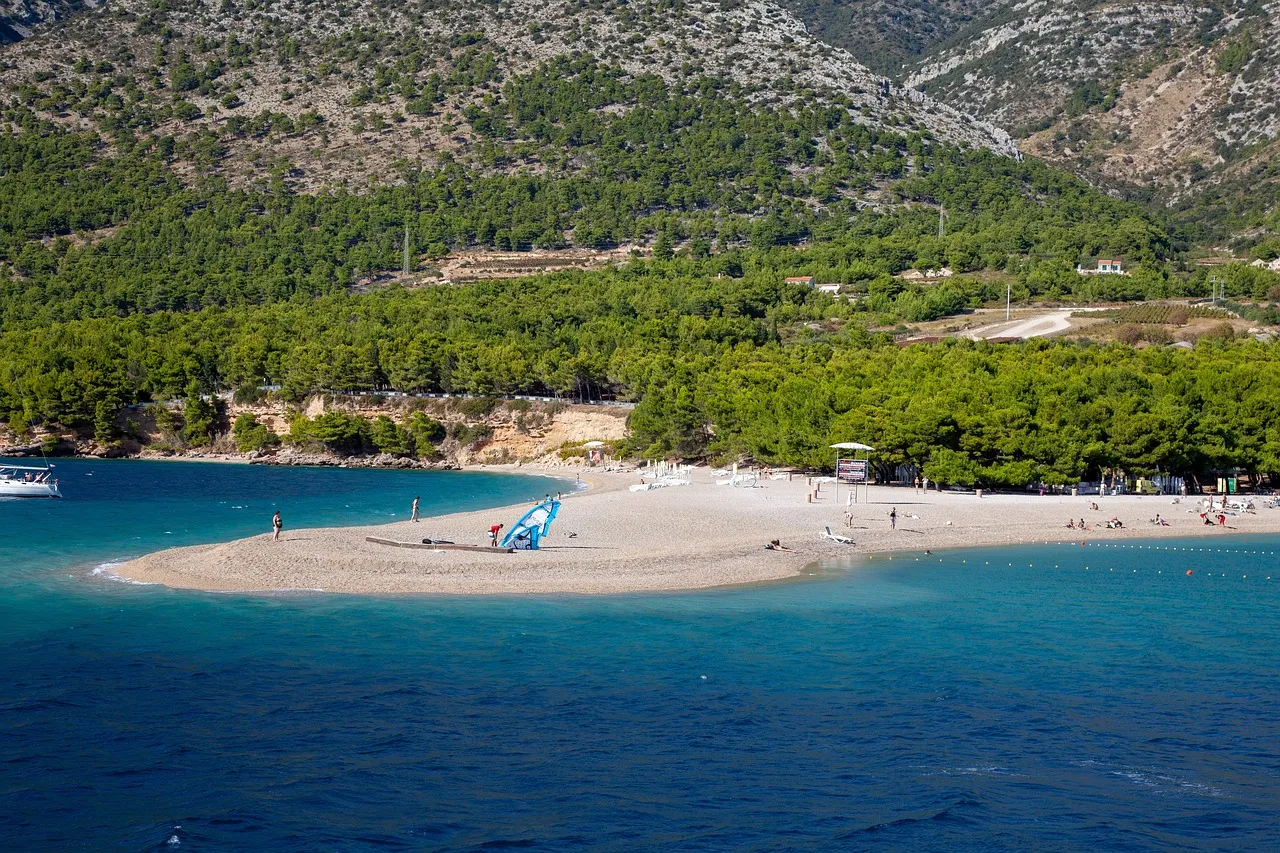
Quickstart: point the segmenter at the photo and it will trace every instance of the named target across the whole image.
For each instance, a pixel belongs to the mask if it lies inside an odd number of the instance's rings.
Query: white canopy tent
[[[835,472],[836,476],[835,499],[838,503],[840,480],[840,467],[841,451],[848,451],[852,453],[851,459],[857,460],[859,452],[863,454],[862,460],[867,461],[869,470],[869,453],[874,451],[874,447],[858,442],[842,442],[830,446],[836,453],[836,461]],[[855,503],[857,499],[857,481],[854,481],[852,486]]]

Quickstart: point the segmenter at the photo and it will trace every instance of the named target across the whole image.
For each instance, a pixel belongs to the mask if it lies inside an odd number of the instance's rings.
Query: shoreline
[[[364,541],[367,535],[413,543],[425,537],[483,546],[491,523],[512,524],[523,512],[522,505],[363,526],[287,530],[278,544],[264,535],[217,544],[162,550],[125,563],[114,572],[121,578],[183,589],[244,592],[301,589],[372,595],[429,594],[451,595],[606,594],[709,589],[807,577],[816,563],[829,566],[878,554],[917,553],[929,550],[1085,541],[1092,544],[1136,539],[1203,537],[1228,534],[1280,533],[1280,510],[1259,508],[1256,514],[1230,518],[1227,529],[1205,526],[1194,511],[1195,501],[1153,496],[1087,497],[942,493],[915,494],[911,488],[872,486],[864,502],[850,506],[853,527],[844,527],[845,489],[836,503],[831,482],[822,485],[817,501],[809,503],[807,478],[762,480],[757,488],[718,487],[707,468],[695,469],[693,484],[632,492],[640,474],[580,471],[585,490],[570,492],[541,550],[516,554],[396,548]],[[465,469],[562,476],[571,470],[529,464],[476,466]],[[1066,518],[1100,522],[1115,515],[1127,522],[1123,529],[1068,530]],[[857,544],[848,546],[819,537],[828,525],[833,533],[852,536]],[[775,537],[791,551],[766,551],[764,544]],[[1147,523],[1157,512],[1172,523],[1164,528]],[[889,509],[897,508],[897,530],[890,529]]]

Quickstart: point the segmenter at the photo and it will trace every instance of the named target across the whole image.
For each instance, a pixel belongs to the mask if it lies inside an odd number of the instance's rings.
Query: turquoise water
[[[264,596],[202,594],[104,581],[91,566],[161,545],[261,531],[273,500],[283,502],[287,524],[363,521],[399,511],[418,488],[434,510],[467,508],[498,496],[531,497],[546,491],[542,482],[435,475],[379,472],[281,471],[234,467],[85,463],[92,479],[61,469],[71,499],[60,504],[0,504],[0,525],[39,550],[6,554],[0,582],[0,846],[20,850],[361,850],[576,849],[1267,850],[1280,848],[1280,538],[1228,538],[1165,543],[1167,549],[1046,546],[882,558],[794,583],[692,594],[472,599],[347,597],[305,593]],[[150,478],[157,491],[116,506],[108,482]]]

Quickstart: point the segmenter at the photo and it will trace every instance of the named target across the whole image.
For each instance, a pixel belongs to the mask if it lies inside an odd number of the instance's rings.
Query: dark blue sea
[[[901,555],[823,569],[804,581],[695,593],[606,597],[375,598],[314,593],[204,594],[123,583],[94,568],[158,548],[264,532],[277,505],[291,528],[403,518],[415,493],[433,513],[519,502],[558,488],[547,480],[483,474],[317,470],[136,462],[65,462],[58,468],[67,500],[0,503],[0,849],[21,851],[364,850],[1280,850],[1280,542],[1277,538],[1223,538],[1116,548],[1059,545]]]

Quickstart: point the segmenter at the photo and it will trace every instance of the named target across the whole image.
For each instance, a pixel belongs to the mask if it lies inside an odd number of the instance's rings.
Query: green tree
[[[248,412],[243,412],[236,417],[232,430],[233,439],[238,449],[243,453],[265,450],[278,444],[280,440],[278,436],[264,424],[260,423],[255,414]]]
[[[660,232],[654,245],[653,254],[656,259],[663,260],[670,260],[674,255],[674,242],[669,231],[664,230]]]
[[[24,412],[20,410],[15,410],[10,413],[8,420],[9,427],[15,437],[21,440],[28,438],[30,431],[30,425]]]
[[[119,439],[119,431],[116,426],[115,420],[118,409],[117,405],[105,398],[96,402],[93,423],[95,441],[104,446],[113,444]]]
[[[198,382],[193,380],[186,386],[186,397],[183,408],[184,425],[182,435],[187,442],[196,447],[205,446],[211,442],[217,414],[215,404],[203,396]]]

